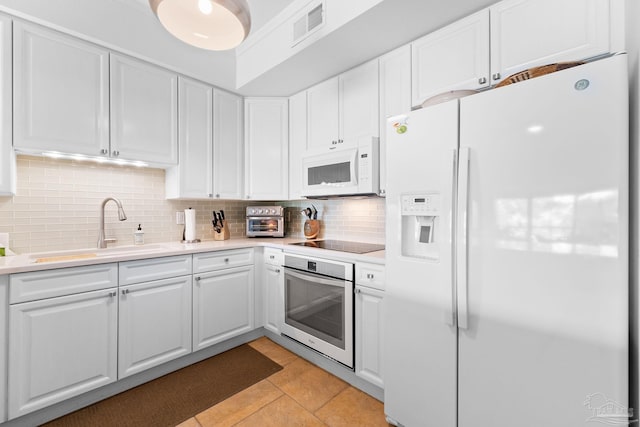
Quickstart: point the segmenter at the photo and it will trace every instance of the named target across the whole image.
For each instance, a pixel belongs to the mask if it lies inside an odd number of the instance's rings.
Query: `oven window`
[[[270,219],[266,218],[264,219],[248,219],[248,227],[249,231],[254,232],[278,232],[278,219]]]
[[[327,183],[351,183],[351,173],[350,162],[341,162],[343,163],[338,163],[308,168],[308,185],[319,185]]]
[[[342,349],[345,349],[345,292],[344,281],[334,280],[339,286],[333,286],[314,282],[312,276],[305,280],[285,274],[285,322],[294,327]]]

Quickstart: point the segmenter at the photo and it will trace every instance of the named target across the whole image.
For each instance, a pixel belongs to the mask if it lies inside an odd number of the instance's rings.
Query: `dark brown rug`
[[[221,401],[282,369],[282,367],[249,346],[245,344],[215,356],[166,375],[47,423],[45,427],[130,426],[166,426],[173,427]]]

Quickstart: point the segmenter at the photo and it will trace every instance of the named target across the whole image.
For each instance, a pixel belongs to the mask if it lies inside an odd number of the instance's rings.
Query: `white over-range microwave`
[[[368,195],[379,195],[379,141],[378,137],[372,137],[368,142],[360,143],[357,147],[345,148],[338,148],[334,150],[312,153],[303,158],[303,195],[307,197],[322,197]]]

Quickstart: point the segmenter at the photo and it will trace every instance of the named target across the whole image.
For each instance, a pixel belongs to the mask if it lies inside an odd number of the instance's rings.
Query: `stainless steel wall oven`
[[[354,280],[354,264],[297,255],[285,254],[284,323],[281,328],[283,334],[353,369],[354,365],[354,304],[353,300]]]

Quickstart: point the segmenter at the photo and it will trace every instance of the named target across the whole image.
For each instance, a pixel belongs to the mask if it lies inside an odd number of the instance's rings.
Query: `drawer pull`
[[[122,290],[122,295],[125,295],[130,293],[130,290],[128,289],[124,289],[126,290]]]
[[[276,274],[277,273],[280,273],[282,271],[279,269],[275,269]]]
[[[274,255],[270,255],[269,257],[270,259],[274,259],[276,257]]]
[[[117,294],[117,292],[110,292],[108,295],[108,297],[112,298],[116,296]]]
[[[225,258],[224,261],[226,263],[227,263],[231,260],[229,258]]]
[[[372,280],[370,279],[374,279],[374,274],[370,273],[367,273],[366,278]]]
[[[200,278],[202,277],[198,276],[194,278],[195,281],[199,281],[202,279]]]

